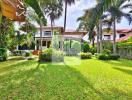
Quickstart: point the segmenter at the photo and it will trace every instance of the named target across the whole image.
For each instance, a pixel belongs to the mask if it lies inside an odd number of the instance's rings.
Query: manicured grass
[[[17,99],[25,100],[29,99],[30,100],[84,100],[132,100],[132,61],[127,60],[113,61],[100,61],[96,59],[84,60],[80,61],[80,65],[70,63],[72,62],[75,63],[79,61],[77,59],[72,57],[73,58],[65,58],[66,62],[65,63],[55,64],[48,63],[44,64],[39,64],[35,61],[34,60],[30,61],[19,60],[15,59],[5,62],[0,62],[0,100],[6,100],[4,99],[15,100],[19,100]],[[67,63],[70,62],[69,64]]]

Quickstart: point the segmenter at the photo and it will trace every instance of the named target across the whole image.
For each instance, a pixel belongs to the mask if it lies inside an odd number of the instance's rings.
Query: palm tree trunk
[[[42,29],[42,22],[40,18],[40,51],[42,51],[42,32],[43,34]]]
[[[99,31],[99,25],[97,25],[97,53],[101,52],[100,51],[100,47],[99,38],[100,38]]]
[[[114,17],[113,26],[113,33],[114,31],[113,36],[113,54],[116,54],[116,21]]]
[[[104,52],[103,51],[103,47],[102,36],[102,20],[100,18],[99,23],[99,29],[100,41],[100,53]]]
[[[53,21],[51,19],[51,32],[53,36]]]
[[[92,42],[92,46],[94,49],[95,45],[95,39],[93,35]]]
[[[67,14],[67,0],[65,0],[65,11],[64,24],[64,33],[66,30],[66,26]]]

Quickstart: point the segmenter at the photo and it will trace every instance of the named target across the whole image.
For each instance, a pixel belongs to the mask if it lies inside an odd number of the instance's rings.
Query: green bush
[[[81,59],[91,59],[92,58],[92,54],[90,53],[86,53],[82,52],[78,55],[80,55]]]
[[[64,55],[62,51],[53,50],[52,53],[53,51],[52,57],[52,61],[55,62],[63,62],[64,60]]]
[[[90,47],[88,43],[86,42],[85,41],[82,45],[82,49],[84,53],[85,51],[85,53],[90,51]]]
[[[112,52],[108,49],[104,49],[103,52],[105,54],[106,54],[110,55],[111,53]]]
[[[53,61],[54,62],[60,62],[64,61],[63,52],[55,50],[56,49],[49,48],[47,49],[46,49],[41,53],[39,57],[39,61],[43,61],[41,62],[45,61],[43,62],[49,62]]]
[[[110,60],[117,60],[121,57],[118,55],[113,54],[109,55]]]
[[[76,55],[77,54],[81,51],[81,45],[79,41],[72,41],[71,48],[74,52],[75,50]]]
[[[121,57],[119,55],[109,54],[100,54],[98,57],[98,59],[103,60],[117,60]]]
[[[97,52],[97,48],[95,47],[90,47],[90,51],[94,56],[94,52],[95,54]]]
[[[71,40],[73,41],[65,41],[64,43],[64,47],[65,55],[70,56],[76,56],[81,50],[81,45],[79,41]]]
[[[103,41],[103,49],[106,49],[112,51],[113,49],[113,45],[111,41]]]
[[[99,56],[99,53],[94,53],[94,56],[97,57]]]
[[[110,60],[109,55],[107,54],[100,54],[98,57],[99,60]]]
[[[7,59],[7,50],[3,48],[0,48],[0,61],[6,61]]]
[[[64,51],[68,51],[70,48],[70,41],[64,41]]]
[[[31,52],[25,52],[25,57],[27,57],[31,56]]]

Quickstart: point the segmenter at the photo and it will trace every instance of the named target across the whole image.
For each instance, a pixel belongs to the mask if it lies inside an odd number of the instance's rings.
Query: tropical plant
[[[45,26],[47,23],[47,21],[41,8],[39,4],[39,1],[37,0],[24,0],[24,1],[26,5],[31,7],[33,10],[34,8],[34,10],[38,17],[37,22],[40,23],[42,23],[40,22],[42,21]],[[47,1],[43,0],[44,1],[46,2]],[[41,21],[40,20],[38,19],[41,19]]]
[[[78,55],[82,58],[80,59],[91,59],[92,58],[92,54],[87,52],[87,53],[82,52]]]
[[[4,18],[6,17],[2,17],[2,20],[0,26],[0,30],[1,28],[0,33],[0,52],[1,52],[0,56],[4,57],[4,59],[5,61],[7,56],[6,55],[7,50],[10,45],[10,42],[13,41],[13,35],[15,34],[14,27],[12,21],[9,21],[11,20]]]
[[[46,15],[50,18],[51,22],[51,29],[53,34],[53,25],[55,22],[54,23],[55,19],[61,18],[59,17],[62,15],[63,9],[63,5],[61,1],[54,0],[50,0],[44,7],[45,8],[43,8]]]
[[[113,53],[116,54],[116,22],[118,22],[118,24],[121,20],[123,16],[125,18],[129,21],[129,25],[132,21],[132,17],[131,14],[121,11],[125,8],[125,9],[130,7],[131,6],[132,8],[132,4],[127,5],[129,4],[123,5],[122,3],[124,2],[121,2],[117,5],[119,6],[114,6],[114,5],[109,8],[108,11],[109,12],[107,18],[109,16],[111,17],[107,19],[109,20],[104,22],[108,22],[108,28],[111,27],[112,23],[113,25]]]

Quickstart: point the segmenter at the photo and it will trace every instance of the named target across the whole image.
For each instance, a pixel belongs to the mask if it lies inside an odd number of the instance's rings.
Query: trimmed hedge
[[[107,54],[100,54],[98,57],[99,60],[110,60],[109,57],[109,55]]]
[[[110,58],[110,60],[117,60],[121,57],[119,55],[115,55],[113,54],[109,56]]]
[[[121,57],[119,55],[109,54],[111,55],[105,54],[100,54],[98,57],[99,60],[117,60]]]
[[[81,59],[91,59],[92,58],[92,54],[90,53],[86,53],[82,52],[78,55],[80,55]]]

